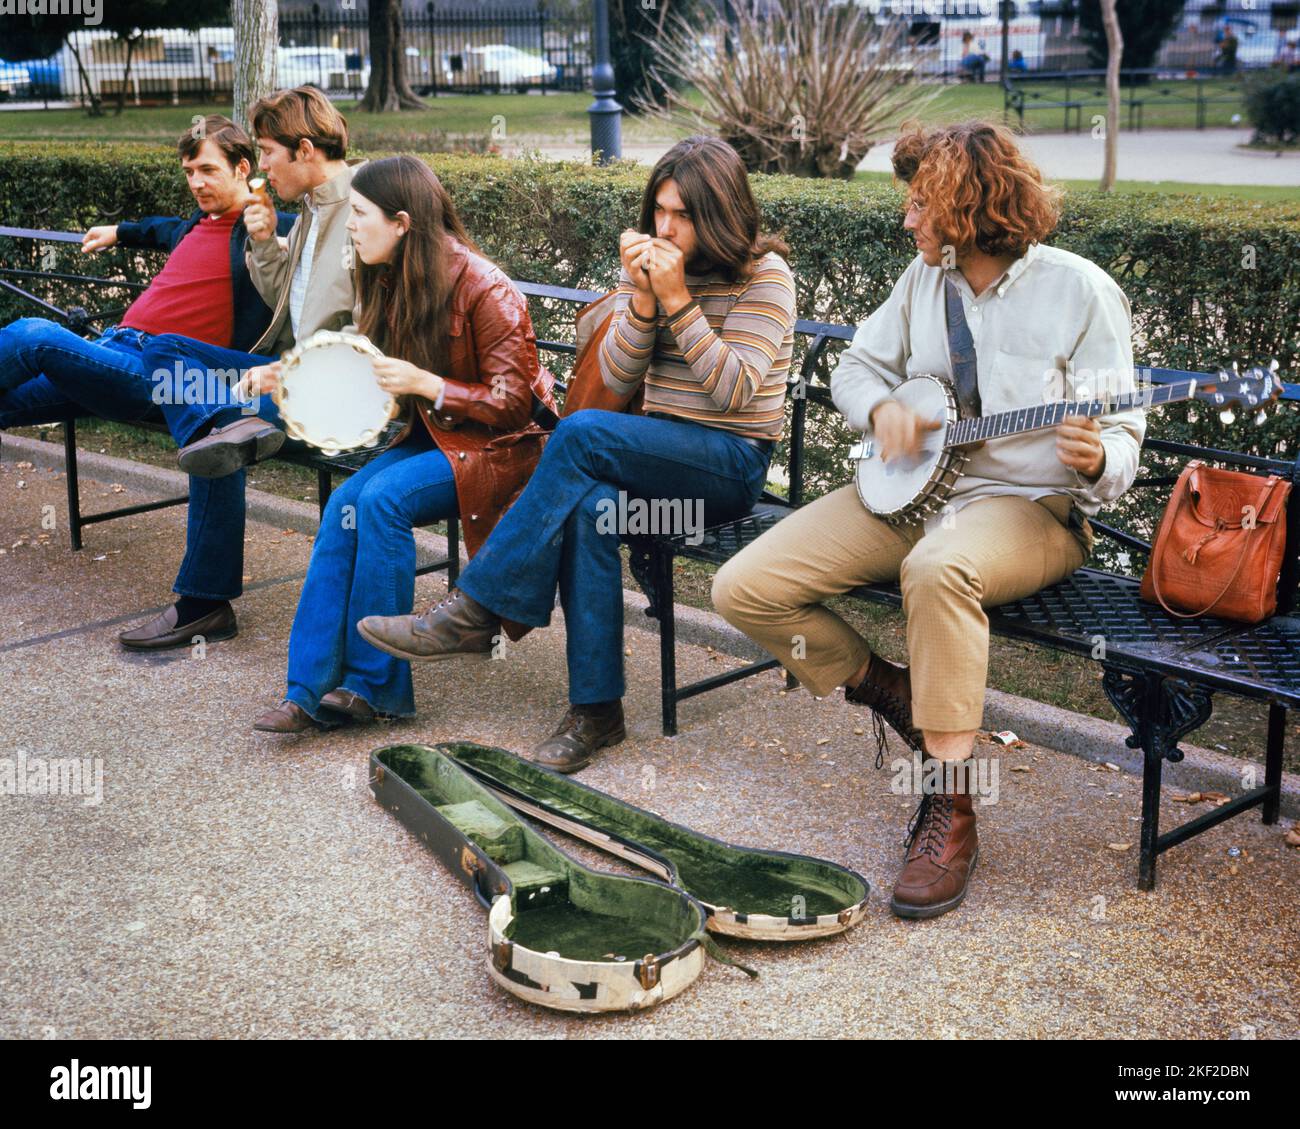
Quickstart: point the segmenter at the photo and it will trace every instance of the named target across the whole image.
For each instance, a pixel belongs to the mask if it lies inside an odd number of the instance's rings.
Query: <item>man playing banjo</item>
[[[1024,597],[1067,576],[1084,562],[1092,546],[1085,518],[1120,496],[1135,476],[1145,424],[1140,411],[1091,418],[1070,414],[1056,428],[994,438],[973,450],[941,511],[887,521],[868,511],[850,484],[793,513],[726,564],[715,576],[713,601],[725,618],[760,643],[819,697],[843,684],[847,700],[872,708],[883,753],[881,719],[925,758],[942,762],[939,787],[921,799],[890,906],[899,917],[935,917],[961,903],[977,856],[975,817],[966,773],[982,713],[988,658],[987,608]],[[1057,224],[1057,198],[1005,129],[981,122],[905,132],[893,151],[894,171],[909,186],[905,223],[919,251],[883,305],[862,324],[831,377],[832,398],[849,423],[904,473],[941,423],[917,413],[892,395],[906,379],[932,373],[952,382],[964,418],[1133,391],[1129,304],[1107,273],[1077,255],[1041,244]],[[889,663],[822,601],[860,585],[901,579],[910,668]]]

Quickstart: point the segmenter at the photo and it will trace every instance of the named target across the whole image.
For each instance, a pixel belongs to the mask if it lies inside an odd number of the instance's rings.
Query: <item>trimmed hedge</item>
[[[1140,364],[1206,371],[1228,364],[1278,361],[1292,382],[1300,350],[1300,204],[1266,204],[1243,200],[1184,196],[1071,194],[1053,242],[1103,265],[1122,286],[1133,305],[1136,358]],[[576,287],[609,288],[617,278],[617,234],[634,220],[647,169],[628,162],[603,169],[577,164],[437,154],[425,156],[454,197],[470,232],[513,278]],[[915,252],[901,226],[900,191],[874,182],[826,182],[778,176],[755,176],[755,190],[770,228],[781,231],[791,246],[801,316],[830,322],[857,323],[881,302]],[[170,151],[142,144],[0,143],[0,212],[8,225],[71,230],[146,214],[185,214],[193,205]],[[1150,435],[1266,454],[1294,453],[1299,419],[1293,407],[1277,413],[1260,429],[1243,420],[1225,427],[1210,413],[1182,406],[1152,414]],[[156,266],[158,256],[117,251],[90,259],[59,245],[41,261],[39,248],[0,239],[0,263],[130,277]],[[843,481],[847,433],[831,413],[810,412],[808,459],[810,496]],[[539,336],[572,339],[572,309],[550,310],[533,303]],[[33,312],[9,297],[0,298],[0,321]]]

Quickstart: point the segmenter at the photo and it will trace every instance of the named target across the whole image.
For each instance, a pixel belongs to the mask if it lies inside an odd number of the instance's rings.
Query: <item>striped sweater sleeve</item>
[[[795,287],[788,265],[774,256],[769,256],[753,274],[723,321],[720,331],[715,334],[698,302],[692,301],[666,322],[694,379],[718,410],[729,412],[744,408],[759,391],[772,368],[795,321]]]
[[[599,355],[600,372],[606,386],[620,395],[631,395],[644,379],[654,350],[657,334],[657,321],[641,319],[630,306],[634,289],[625,269],[620,271],[620,278],[613,316],[609,328],[601,344]]]

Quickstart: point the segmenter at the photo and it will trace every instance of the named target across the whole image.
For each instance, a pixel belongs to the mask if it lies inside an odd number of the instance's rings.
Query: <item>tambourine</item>
[[[271,394],[289,436],[315,446],[330,456],[359,447],[373,447],[388,424],[400,411],[395,398],[378,385],[372,362],[383,355],[364,335],[322,330],[283,354],[279,379]]]

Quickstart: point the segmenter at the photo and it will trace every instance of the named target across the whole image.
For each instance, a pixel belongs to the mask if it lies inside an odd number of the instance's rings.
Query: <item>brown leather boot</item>
[[[362,637],[382,651],[407,661],[429,661],[446,659],[461,655],[489,656],[502,629],[499,617],[480,605],[459,589],[453,589],[445,598],[420,615],[382,617],[370,616],[359,621],[357,628]]]
[[[872,710],[873,733],[878,749],[875,765],[878,769],[883,765],[886,746],[885,723],[894,729],[912,749],[926,754],[922,733],[912,722],[910,675],[907,666],[896,665],[872,653],[866,674],[857,687],[844,689],[846,701],[867,706]]]
[[[946,763],[942,791],[924,796],[909,826],[908,848],[903,868],[896,881],[890,906],[896,916],[912,919],[932,918],[955,908],[964,899],[978,855],[978,842],[972,797],[969,793],[969,774],[971,763],[968,759],[966,779],[955,778],[952,765]]]
[[[534,750],[533,761],[561,773],[572,773],[586,766],[599,749],[621,743],[627,737],[621,699],[605,704],[571,706],[556,732]]]

